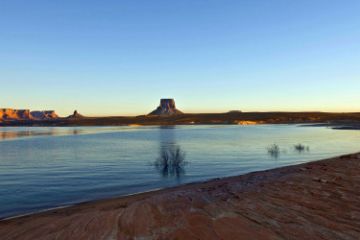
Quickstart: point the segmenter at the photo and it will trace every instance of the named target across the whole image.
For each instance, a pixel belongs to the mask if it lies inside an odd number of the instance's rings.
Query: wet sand
[[[70,207],[13,219],[0,222],[0,240],[29,239],[132,239],[230,239],[355,239],[360,239],[360,153],[335,158],[238,176],[182,186],[174,188],[140,194],[121,198],[85,203]]]

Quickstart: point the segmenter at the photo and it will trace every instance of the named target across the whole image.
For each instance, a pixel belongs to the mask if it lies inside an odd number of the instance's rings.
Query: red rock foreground
[[[0,222],[0,239],[77,239],[186,239],[231,239],[344,239],[360,239],[360,153],[347,156],[240,176],[142,194],[117,199],[94,202]]]

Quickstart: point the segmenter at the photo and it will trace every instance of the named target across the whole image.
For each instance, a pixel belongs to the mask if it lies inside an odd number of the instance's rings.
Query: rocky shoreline
[[[334,123],[346,125],[347,126],[356,124],[360,126],[360,113],[336,113],[314,112],[237,112],[219,113],[197,114],[189,114],[159,115],[144,115],[131,117],[129,116],[102,117],[84,117],[75,111],[73,115],[65,118],[60,118],[37,120],[18,120],[0,121],[0,126],[118,126],[139,125],[143,126],[154,125],[178,125],[225,124],[243,125],[254,124],[316,124],[323,123],[330,124]]]
[[[186,185],[178,187],[114,199],[92,202],[3,221],[0,222],[0,233],[1,239],[108,239],[360,239],[360,154],[352,154],[335,158],[259,172],[233,177]]]

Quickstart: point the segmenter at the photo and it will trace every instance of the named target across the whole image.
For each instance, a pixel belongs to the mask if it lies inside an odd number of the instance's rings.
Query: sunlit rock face
[[[16,109],[4,108],[5,109],[0,109],[0,120],[20,120],[31,119],[30,111],[26,109],[22,109],[20,110]]]
[[[161,99],[160,102],[160,106],[155,110],[148,115],[167,115],[182,114],[182,112],[177,109],[176,108],[176,107],[174,99]]]
[[[59,116],[54,112],[56,111],[35,111],[29,112],[31,111],[26,109],[24,110],[6,108],[3,108],[5,109],[0,109],[0,121],[4,121],[25,120],[40,120],[57,119]]]

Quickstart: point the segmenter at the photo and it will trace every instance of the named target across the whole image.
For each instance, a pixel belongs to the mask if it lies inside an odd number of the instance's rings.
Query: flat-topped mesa
[[[18,109],[2,108],[4,109],[0,109],[0,121],[5,120],[24,120],[29,119],[31,118],[30,111],[27,109]]]
[[[49,110],[45,111],[34,111],[30,112],[31,118],[35,120],[47,120],[56,119],[60,117],[55,113],[56,112],[52,110]]]
[[[160,101],[160,105],[156,110],[152,111],[149,115],[159,115],[164,116],[179,114],[183,114],[182,112],[177,109],[176,108],[175,102],[174,99],[161,99]]]
[[[2,108],[4,109],[0,109],[0,120],[1,122],[8,121],[19,121],[40,120],[48,120],[57,119],[60,117],[54,112],[56,111],[31,111],[27,109],[18,109]]]

